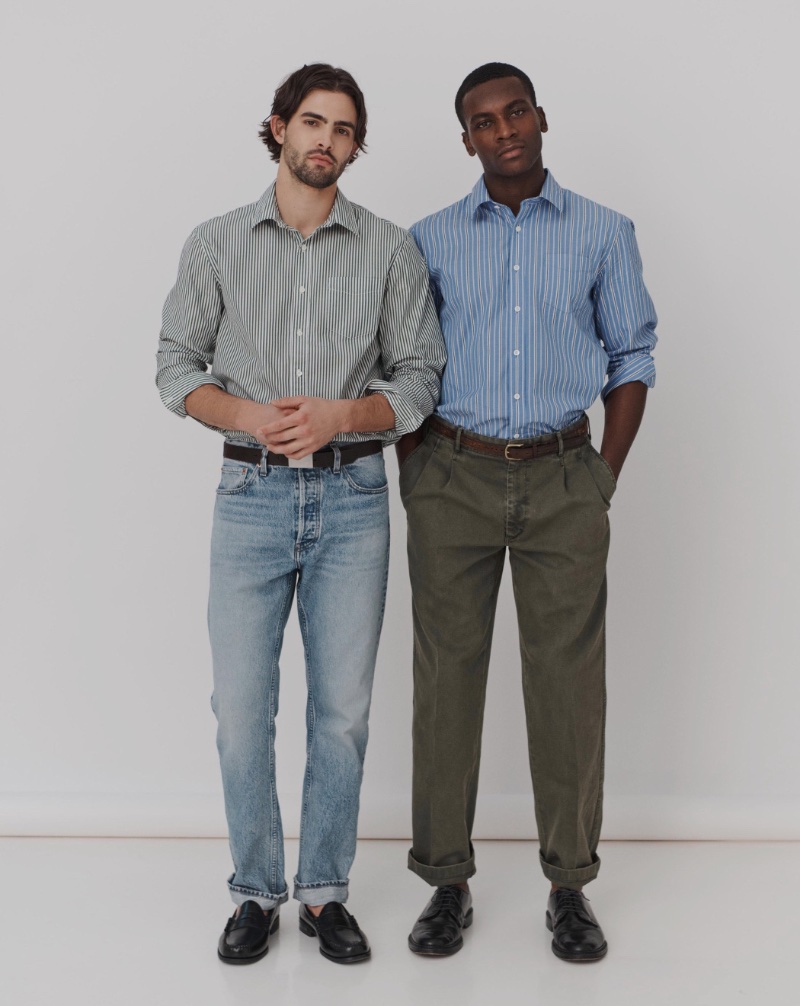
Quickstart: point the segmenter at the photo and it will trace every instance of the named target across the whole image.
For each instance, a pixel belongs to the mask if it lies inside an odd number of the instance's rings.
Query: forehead
[[[522,99],[530,103],[530,96],[522,81],[516,77],[504,77],[480,84],[468,91],[464,97],[463,106],[464,117],[467,121],[474,115],[484,112],[497,112],[513,101]]]
[[[316,89],[311,91],[302,99],[295,114],[301,114],[311,112],[321,115],[331,121],[349,121],[355,123],[357,115],[355,105],[352,99],[345,93]]]

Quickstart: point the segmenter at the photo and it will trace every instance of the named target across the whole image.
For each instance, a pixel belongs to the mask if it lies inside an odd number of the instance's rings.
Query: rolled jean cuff
[[[303,904],[315,906],[322,905],[332,902],[345,903],[349,895],[349,881],[337,881],[306,884],[299,883],[295,877],[293,898]]]
[[[540,849],[539,855],[541,868],[546,878],[559,886],[566,888],[576,888],[595,879],[599,871],[601,863],[599,857],[593,855],[593,862],[588,866],[575,869],[565,869],[553,866],[546,862]]]
[[[288,900],[288,890],[284,890],[281,894],[272,894],[268,892],[263,892],[240,886],[235,886],[229,883],[229,889],[234,905],[240,905],[249,900],[255,901],[261,908],[265,910],[274,908]]]
[[[413,857],[413,849],[408,852],[408,868],[432,886],[438,886],[451,885],[465,882],[475,874],[476,870],[474,856],[461,863],[438,867],[430,866],[419,862]]]

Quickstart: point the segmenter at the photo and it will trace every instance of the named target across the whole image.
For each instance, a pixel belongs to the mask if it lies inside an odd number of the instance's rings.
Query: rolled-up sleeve
[[[657,340],[655,329],[657,319],[653,303],[644,284],[641,258],[639,253],[632,222],[624,217],[612,246],[601,268],[594,289],[596,331],[602,340],[608,356],[607,381],[602,391],[603,400],[614,389],[626,383],[640,381],[650,388],[655,385],[655,365],[651,354]]]
[[[407,237],[394,256],[387,275],[379,326],[379,337],[384,374],[384,380],[371,380],[367,386],[367,392],[385,394],[396,416],[395,431],[399,436],[417,429],[438,404],[440,391],[440,379],[446,360],[445,346],[430,289],[427,268],[411,238]]]
[[[207,371],[213,359],[217,335],[224,308],[221,291],[216,271],[199,232],[196,228],[189,237],[182,252],[177,280],[164,305],[161,332],[158,346],[156,384],[164,405],[178,416],[186,417],[185,397],[203,384],[214,384],[224,390],[224,385]]]

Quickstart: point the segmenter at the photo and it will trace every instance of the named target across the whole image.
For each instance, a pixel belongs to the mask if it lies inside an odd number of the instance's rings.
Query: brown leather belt
[[[327,447],[299,461],[290,459],[284,455],[267,452],[266,459],[268,465],[304,468],[315,467],[319,468],[334,467],[335,457],[333,448]],[[378,453],[383,449],[382,441],[372,440],[339,448],[341,465],[348,464],[360,458]],[[262,447],[249,447],[225,442],[223,450],[223,457],[255,464],[261,464],[264,452]]]
[[[559,444],[559,435],[553,434],[539,439],[534,443],[521,443],[517,441],[497,440],[493,442],[491,438],[479,438],[465,430],[461,430],[458,438],[459,429],[434,416],[429,421],[429,428],[440,435],[458,442],[462,446],[476,452],[511,461],[533,460],[541,457],[559,453],[559,450],[567,450],[580,446],[589,440],[589,423],[587,418],[563,431],[560,436],[561,448]]]

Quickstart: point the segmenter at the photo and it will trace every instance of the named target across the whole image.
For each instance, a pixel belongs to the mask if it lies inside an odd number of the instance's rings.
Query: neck
[[[546,172],[540,159],[531,170],[523,175],[511,177],[484,175],[484,179],[489,196],[496,202],[509,206],[516,216],[523,200],[536,197],[540,194],[546,177]]]
[[[337,187],[335,183],[323,189],[316,189],[300,181],[281,160],[278,169],[275,193],[279,211],[282,219],[288,226],[297,229],[305,238],[325,222],[330,213],[337,194]]]

